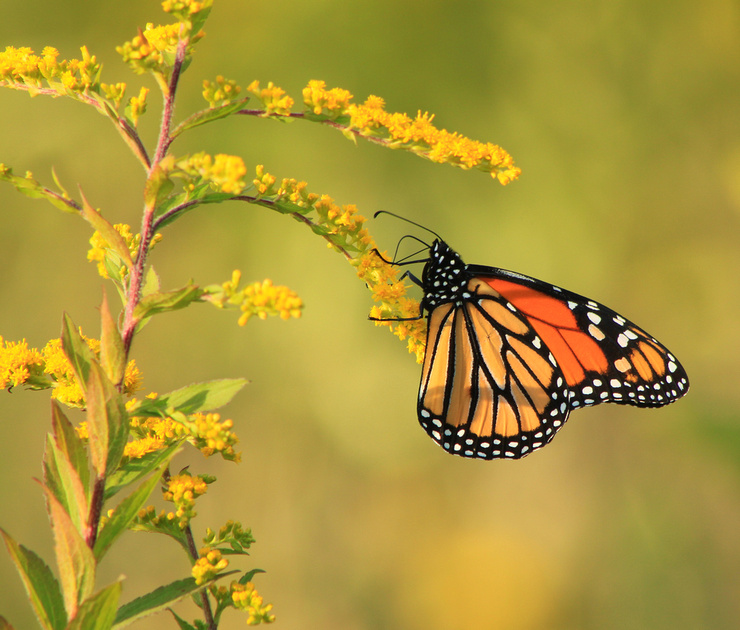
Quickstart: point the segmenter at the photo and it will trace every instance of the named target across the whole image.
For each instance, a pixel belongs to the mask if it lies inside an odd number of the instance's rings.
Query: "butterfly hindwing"
[[[438,306],[430,315],[428,340],[418,403],[418,413],[421,424],[433,439],[450,452],[464,456],[488,459],[499,457],[518,458],[548,443],[567,418],[570,408],[567,402],[567,387],[562,373],[551,355],[525,317],[505,299],[479,280],[469,282],[470,298],[458,306],[448,303]]]

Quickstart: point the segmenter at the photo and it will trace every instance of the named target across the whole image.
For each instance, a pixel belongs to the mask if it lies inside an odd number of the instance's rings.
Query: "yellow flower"
[[[212,109],[220,104],[225,104],[229,103],[238,96],[241,91],[241,87],[237,85],[235,81],[226,79],[220,75],[216,77],[215,84],[207,80],[203,80],[203,96]]]
[[[311,80],[303,90],[303,97],[305,106],[316,115],[320,115],[325,110],[332,117],[338,117],[346,112],[350,102],[353,97],[349,91],[341,88],[334,88],[327,91],[325,81]]]
[[[207,484],[204,478],[200,476],[193,477],[187,471],[170,478],[167,483],[167,489],[163,493],[163,498],[167,501],[173,502],[177,508],[175,515],[179,520],[179,526],[182,530],[187,526],[190,520],[196,515],[195,509],[195,499],[204,494],[207,490]]]
[[[255,96],[262,104],[265,110],[264,116],[274,115],[287,116],[290,112],[294,102],[292,98],[286,94],[284,90],[270,82],[266,88],[261,89],[259,82],[255,80],[247,87],[247,91]]]
[[[210,183],[211,187],[217,191],[239,195],[246,185],[243,179],[247,172],[246,166],[240,157],[223,154],[212,156],[204,152],[201,152],[179,160],[177,166],[190,180],[187,185],[191,189],[204,182]]]
[[[201,557],[197,560],[192,569],[192,575],[198,585],[202,584],[212,579],[217,576],[219,572],[223,571],[229,564],[227,559],[223,558],[220,551],[207,548],[201,552]]]
[[[28,383],[32,385],[34,380],[38,380],[43,375],[44,360],[42,355],[36,348],[29,348],[25,339],[19,342],[5,342],[0,335],[0,388],[12,387]]]
[[[301,317],[302,301],[295,292],[284,286],[275,286],[269,278],[261,282],[256,282],[244,288],[241,293],[242,299],[240,307],[243,313],[239,320],[239,325],[245,325],[252,316],[256,315],[261,319],[265,319],[270,315],[279,315],[282,319],[286,320],[292,317],[297,318]]]
[[[433,114],[418,112],[414,119],[406,114],[385,111],[385,103],[382,98],[372,95],[362,104],[351,103],[352,95],[346,90],[340,88],[326,89],[326,82],[313,80],[302,90],[306,111],[317,116],[327,116],[331,121],[343,116],[349,116],[349,123],[345,130],[347,134],[353,133],[393,148],[405,149],[434,162],[446,163],[466,169],[475,168],[488,172],[503,185],[519,177],[521,170],[515,166],[510,155],[497,145],[475,141],[460,134],[437,128],[433,123]]]
[[[243,584],[233,581],[230,586],[231,597],[235,608],[246,611],[249,615],[247,622],[248,625],[257,625],[262,622],[269,623],[275,621],[275,616],[271,614],[272,604],[264,605],[263,600],[255,588],[253,583],[249,582]]]
[[[86,47],[80,48],[83,58],[57,61],[58,51],[52,47],[44,47],[41,56],[36,55],[31,48],[26,47],[16,48],[8,45],[0,55],[0,85],[18,89],[27,89],[32,96],[42,87],[42,80],[46,80],[49,87],[48,92],[56,96],[65,95],[65,91],[58,86],[59,82],[67,89],[75,92],[84,93],[99,86],[99,78],[101,67],[94,56],[90,55]]]

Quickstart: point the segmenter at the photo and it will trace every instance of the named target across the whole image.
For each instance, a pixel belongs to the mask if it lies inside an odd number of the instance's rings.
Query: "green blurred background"
[[[188,453],[175,464],[215,473],[220,480],[201,501],[195,532],[233,518],[252,528],[257,541],[249,565],[268,570],[256,583],[285,629],[481,629],[740,628],[740,280],[740,5],[734,0],[620,1],[523,2],[385,0],[358,4],[333,0],[253,2],[217,1],[192,66],[184,76],[176,116],[201,108],[200,81],[222,74],[245,85],[255,78],[279,84],[295,97],[310,78],[349,89],[360,102],[373,93],[385,98],[390,111],[433,111],[437,125],[504,146],[523,169],[521,180],[505,188],[478,172],[466,172],[360,142],[356,146],[328,128],[239,117],[200,128],[172,146],[177,154],[200,150],[240,154],[251,169],[260,162],[279,177],[294,177],[369,216],[378,209],[392,210],[435,229],[470,262],[514,269],[583,293],[616,308],[658,337],[680,357],[692,381],[688,398],[655,412],[609,405],[578,412],[548,448],[518,462],[476,462],[448,456],[423,433],[414,417],[419,368],[399,341],[367,321],[371,298],[347,264],[298,223],[261,208],[235,204],[205,207],[168,228],[152,259],[166,287],[223,281],[238,267],[247,281],[269,277],[298,291],[307,305],[302,320],[236,323],[236,316],[202,305],[152,321],[132,348],[149,390],[163,392],[193,381],[244,375],[252,382],[223,415],[235,418],[244,456],[239,467]],[[62,310],[96,337],[102,281],[86,258],[88,224],[2,185],[0,189],[0,335],[39,346],[59,334]],[[110,220],[140,225],[142,173],[105,119],[77,103],[1,91],[0,161],[49,183],[52,165],[71,191],[77,182]],[[77,57],[83,43],[105,63],[103,81],[155,87],[149,79],[131,76],[113,49],[147,22],[168,21],[155,2],[27,2],[3,2],[0,45],[56,46],[64,57]],[[49,426],[48,394],[18,390],[0,395],[0,525],[52,562],[53,553],[39,485],[44,438]],[[125,573],[126,600],[188,573],[188,564],[173,544],[130,532],[105,561],[100,584]],[[19,628],[35,625],[20,582],[5,553],[0,554],[0,612]],[[369,223],[381,247],[392,249],[409,227],[389,218]],[[142,128],[151,146],[158,120],[156,97]],[[159,628],[171,622],[160,616],[137,627]],[[243,627],[244,618],[233,614],[222,627]]]

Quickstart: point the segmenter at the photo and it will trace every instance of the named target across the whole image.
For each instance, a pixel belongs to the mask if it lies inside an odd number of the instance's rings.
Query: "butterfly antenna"
[[[430,229],[422,225],[404,217],[389,211],[379,210],[373,216],[373,218],[377,218],[381,214],[387,214],[394,217],[398,219],[406,222],[426,231],[434,235],[437,239],[441,241],[443,240],[437,233]]]

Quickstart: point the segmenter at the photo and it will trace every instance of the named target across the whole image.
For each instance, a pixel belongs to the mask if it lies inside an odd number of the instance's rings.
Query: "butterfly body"
[[[500,268],[466,264],[443,240],[433,241],[422,277],[423,298],[420,306],[428,318],[427,344],[417,407],[419,421],[428,434],[448,452],[470,458],[520,458],[548,443],[566,421],[571,411],[580,407],[606,402],[647,407],[663,406],[683,396],[689,388],[688,377],[674,355],[650,335],[613,310],[590,299],[542,281]]]

